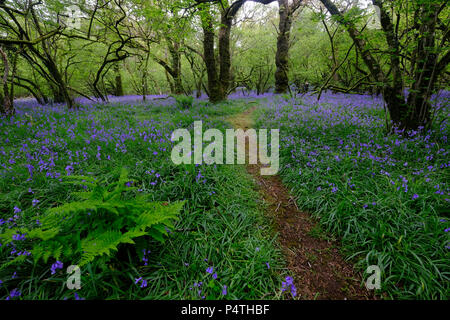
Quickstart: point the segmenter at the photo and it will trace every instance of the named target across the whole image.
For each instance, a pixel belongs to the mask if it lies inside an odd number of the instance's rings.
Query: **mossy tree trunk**
[[[411,1],[413,5],[414,26],[405,32],[413,32],[415,38],[410,46],[413,50],[407,71],[401,62],[401,56],[409,53],[403,51],[399,41],[399,25],[394,23],[387,1],[379,0],[372,0],[372,4],[380,9],[379,16],[383,34],[388,46],[389,56],[389,72],[385,71],[379,61],[374,55],[365,39],[352,20],[346,18],[343,14],[331,0],[320,0],[327,9],[347,31],[352,39],[371,75],[376,82],[377,91],[382,93],[392,124],[398,129],[407,131],[430,127],[432,119],[431,95],[436,91],[436,83],[439,76],[446,69],[450,62],[450,52],[439,45],[436,37],[440,12],[441,13],[447,5],[439,0],[419,1]],[[438,56],[440,52],[445,52],[439,60]],[[405,87],[409,87],[409,93],[405,94]]]

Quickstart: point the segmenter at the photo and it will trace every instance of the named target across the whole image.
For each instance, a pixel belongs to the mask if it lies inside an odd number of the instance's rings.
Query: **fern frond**
[[[142,236],[149,236],[162,242],[167,234],[167,228],[174,228],[173,221],[177,220],[180,212],[185,202],[164,203],[148,201],[151,196],[139,196],[133,199],[124,200],[123,193],[137,188],[126,187],[126,183],[129,181],[127,169],[122,169],[119,180],[111,184],[113,191],[98,184],[94,178],[81,176],[69,176],[64,180],[77,184],[91,183],[90,191],[72,193],[81,200],[63,204],[61,206],[49,209],[40,219],[41,225],[35,229],[17,228],[5,230],[0,236],[1,243],[5,244],[11,242],[15,234],[27,234],[26,239],[33,246],[30,250],[35,263],[42,260],[46,263],[51,257],[57,260],[71,259],[80,259],[78,265],[82,266],[93,261],[98,258],[105,263],[120,244],[135,244],[137,240],[140,247],[145,247],[147,240]],[[12,264],[25,261],[25,256],[20,256],[0,267],[0,270]],[[32,241],[36,239],[41,241]]]
[[[21,256],[18,256],[12,260],[2,264],[1,266],[0,264],[0,271],[1,271],[6,268],[10,266],[19,264],[24,262],[25,261],[27,256],[23,255],[19,255]]]
[[[110,230],[98,235],[94,235],[82,241],[81,245],[83,253],[80,261],[79,265],[82,266],[92,261],[95,257],[100,256],[105,254],[108,255],[113,251],[117,251],[117,248],[120,243],[128,243],[135,244],[131,237],[134,234],[123,234],[119,231],[114,230]]]

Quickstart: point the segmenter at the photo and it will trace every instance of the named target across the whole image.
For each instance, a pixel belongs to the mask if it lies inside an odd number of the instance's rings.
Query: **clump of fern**
[[[42,259],[45,263],[51,257],[57,260],[65,259],[81,267],[99,257],[110,259],[121,244],[134,244],[148,236],[162,242],[170,229],[174,228],[173,221],[177,219],[185,202],[168,203],[148,201],[148,195],[139,195],[131,199],[125,199],[124,194],[135,189],[126,185],[129,180],[127,171],[122,169],[119,180],[108,186],[104,186],[91,177],[79,176],[71,176],[67,177],[69,184],[88,185],[88,191],[77,192],[73,195],[81,200],[72,202],[50,209],[41,217],[39,226],[34,228],[27,228],[21,227],[4,230],[0,235],[0,239],[3,244],[13,246],[19,245],[22,247],[27,246],[35,263]],[[12,264],[23,262],[29,255],[20,255],[6,263],[2,265],[0,270]],[[25,241],[17,242],[17,235],[25,235]]]

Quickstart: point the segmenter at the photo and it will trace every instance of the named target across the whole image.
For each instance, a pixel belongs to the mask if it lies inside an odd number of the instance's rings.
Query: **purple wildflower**
[[[22,241],[26,239],[26,234],[21,234],[17,233],[19,234],[15,234],[12,236],[12,240],[18,241]]]
[[[63,263],[60,261],[56,261],[53,265],[52,263],[51,269],[51,273],[52,275],[55,274],[57,269],[62,269],[63,267]]]
[[[81,298],[76,292],[74,294],[75,300],[85,300],[85,298]]]
[[[282,281],[282,292],[289,290],[293,297],[295,297],[297,293],[296,288],[293,282],[293,278],[289,276],[288,275],[283,283]]]
[[[13,289],[10,293],[10,295],[5,299],[8,300],[13,299],[18,297],[21,296],[21,292],[17,289]]]

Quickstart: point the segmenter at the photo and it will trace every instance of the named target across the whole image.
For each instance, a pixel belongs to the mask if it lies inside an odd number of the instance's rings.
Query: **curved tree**
[[[330,0],[320,0],[330,13],[346,30],[352,39],[370,73],[371,77],[375,80],[375,85],[383,95],[390,118],[396,128],[411,130],[431,126],[433,111],[431,100],[432,94],[436,92],[438,79],[446,70],[450,62],[450,52],[448,45],[450,36],[448,22],[449,11],[445,1],[433,0],[424,1],[414,0],[396,0],[392,1],[372,0],[372,4],[379,9],[379,17],[387,50],[372,48],[365,34],[358,29],[355,17],[339,9],[336,3]],[[386,62],[387,68],[382,65],[383,57]]]
[[[35,8],[43,3],[39,2],[33,2],[29,0],[24,0],[19,2],[7,3],[4,1],[0,1],[0,27],[9,35],[5,38],[0,38],[0,43],[10,45],[15,45],[20,47],[20,55],[48,81],[54,93],[54,100],[57,102],[65,102],[70,110],[74,106],[74,101],[70,93],[61,71],[55,59],[55,45],[57,38],[61,33],[63,27],[56,22],[46,17],[46,6],[41,11]],[[53,30],[47,31],[48,26]],[[16,80],[12,78],[12,84]]]

